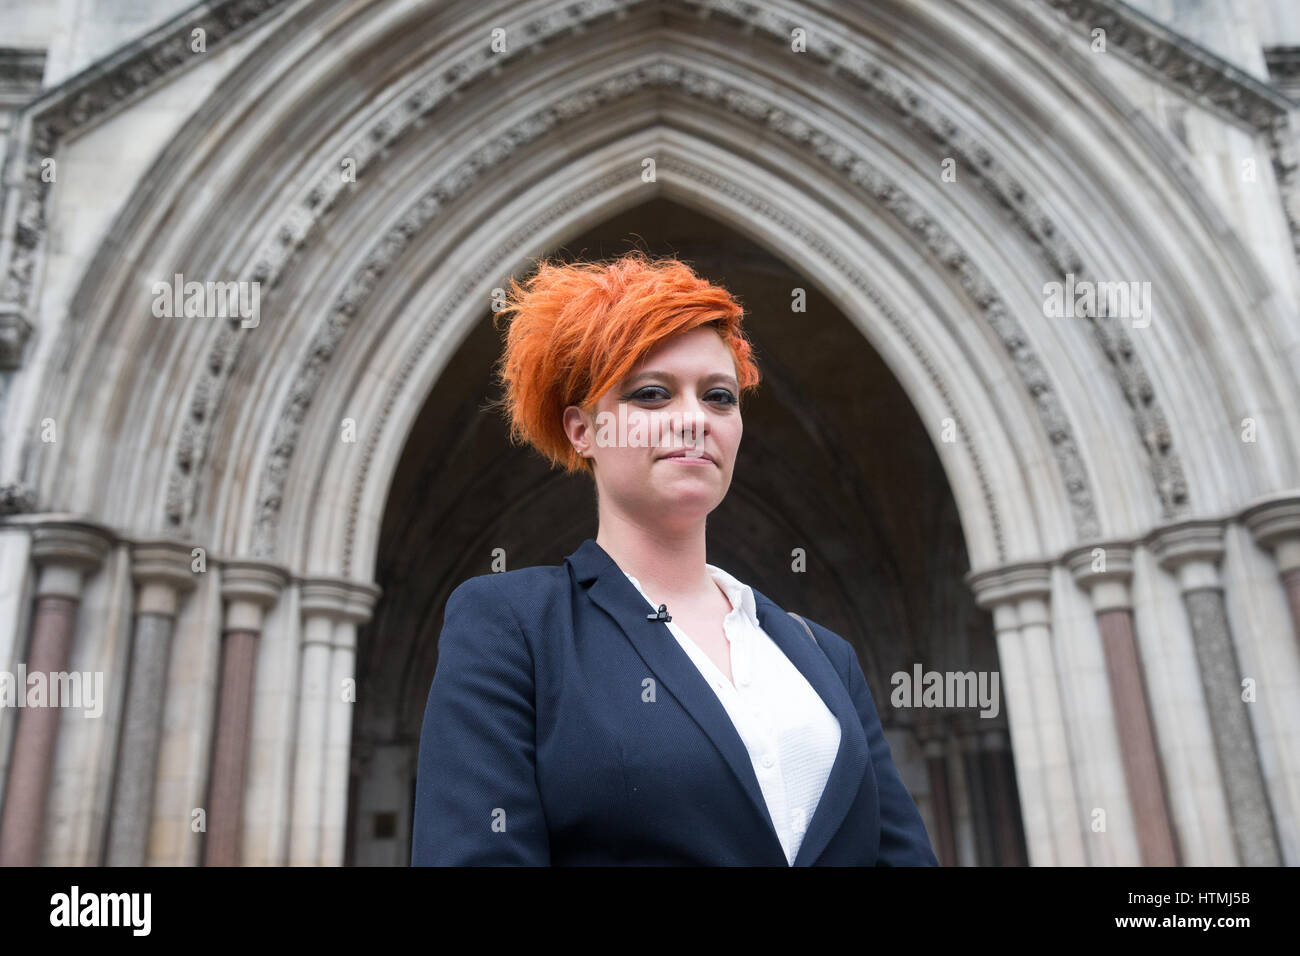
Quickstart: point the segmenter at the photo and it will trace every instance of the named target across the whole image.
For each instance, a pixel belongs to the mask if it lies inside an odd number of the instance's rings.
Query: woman
[[[542,264],[523,288],[514,283],[503,314],[512,317],[499,370],[513,440],[529,443],[556,465],[592,476],[597,492],[599,531],[560,564],[471,577],[450,594],[421,735],[412,852],[412,864],[937,865],[922,820],[894,765],[854,649],[836,633],[788,614],[761,593],[706,562],[706,519],[728,492],[742,431],[740,398],[760,381],[737,302],[675,259],[651,260],[638,250],[610,263]]]

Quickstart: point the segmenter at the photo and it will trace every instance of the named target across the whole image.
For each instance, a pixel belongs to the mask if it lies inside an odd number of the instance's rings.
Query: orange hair
[[[503,316],[511,317],[504,350],[495,370],[504,389],[503,399],[493,404],[505,406],[512,444],[529,444],[569,474],[591,470],[592,462],[576,452],[563,428],[563,409],[574,404],[592,414],[598,400],[659,343],[702,325],[713,324],[734,357],[741,395],[759,385],[760,376],[751,345],[740,326],[744,310],[728,291],[699,277],[690,267],[675,258],[652,259],[637,249],[615,260],[564,264],[550,259],[540,260],[536,273],[521,286],[512,277],[506,305],[494,317],[495,328]]]

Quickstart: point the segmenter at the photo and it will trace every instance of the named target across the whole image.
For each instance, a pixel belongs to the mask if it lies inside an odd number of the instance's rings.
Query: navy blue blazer
[[[450,594],[420,738],[412,849],[412,865],[788,865],[743,741],[710,684],[661,621],[647,620],[649,604],[603,548],[589,538],[559,566],[539,566],[470,578]],[[938,865],[917,807],[900,779],[856,654],[848,641],[810,620],[818,645],[795,619],[754,588],[759,623],[827,704],[841,725],[841,742],[823,793],[808,826],[793,865]]]

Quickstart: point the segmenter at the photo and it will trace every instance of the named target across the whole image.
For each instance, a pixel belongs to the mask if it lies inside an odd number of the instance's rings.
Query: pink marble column
[[[221,671],[207,810],[207,830],[202,860],[205,866],[238,866],[242,834],[242,820],[258,643],[266,608],[274,604],[289,578],[282,568],[261,562],[243,561],[226,563],[222,568],[222,595],[227,607],[223,629]]]
[[[1143,866],[1177,866],[1178,856],[1161,759],[1156,741],[1146,686],[1135,637],[1129,584],[1132,574],[1132,548],[1128,544],[1113,542],[1082,547],[1066,555],[1067,563],[1076,581],[1089,593],[1099,627],[1125,775]]]
[[[69,660],[84,577],[102,565],[111,540],[107,530],[79,522],[54,522],[34,527],[31,557],[39,569],[26,663],[27,674],[66,672]],[[0,825],[0,866],[36,866],[40,863],[50,782],[62,710],[55,705],[19,709]],[[27,686],[18,686],[15,691],[25,695]]]

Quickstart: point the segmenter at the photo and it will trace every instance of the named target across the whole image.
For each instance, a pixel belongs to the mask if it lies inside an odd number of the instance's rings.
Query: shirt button
[[[774,759],[771,754],[765,754],[762,759],[763,767],[771,768],[774,764]]]

